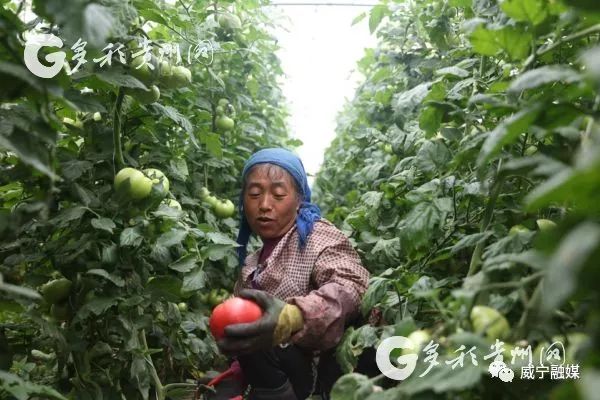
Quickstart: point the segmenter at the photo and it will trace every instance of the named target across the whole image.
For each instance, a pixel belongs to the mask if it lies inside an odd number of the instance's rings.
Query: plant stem
[[[120,87],[118,91],[117,98],[115,104],[113,116],[113,131],[114,161],[116,165],[118,171],[125,166],[122,149],[121,138],[121,113],[122,105],[125,93],[123,87]]]
[[[527,304],[516,328],[515,329],[515,337],[523,337],[526,331],[527,326],[529,321],[529,316],[538,306],[541,299],[541,294],[543,289],[544,281],[543,278],[538,284],[535,289]]]
[[[487,229],[492,219],[496,201],[500,193],[504,179],[503,177],[497,179],[492,190],[492,193],[484,213],[480,232],[485,232]],[[472,256],[467,276],[473,276],[477,271],[481,261],[481,257],[485,244],[485,239],[477,244]],[[502,162],[500,161],[498,165],[497,171],[500,171]]]
[[[596,33],[600,33],[600,24],[597,24],[590,27],[570,35],[564,37],[549,45],[543,49],[535,52],[530,56],[528,58],[523,65],[523,69],[527,69],[528,66],[533,63],[537,56],[543,55],[551,51],[565,43],[579,39],[590,35]]]
[[[156,394],[157,400],[165,400],[166,396],[165,395],[166,392],[159,378],[151,357],[148,353],[148,347],[144,328],[142,329],[139,334],[143,347],[146,353],[144,357],[149,366],[151,374],[155,384],[156,390]]]

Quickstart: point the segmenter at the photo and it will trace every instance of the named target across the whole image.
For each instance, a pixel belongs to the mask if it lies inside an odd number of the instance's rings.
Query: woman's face
[[[246,218],[253,232],[263,239],[270,239],[282,236],[294,225],[300,202],[293,179],[289,173],[279,166],[271,164],[259,164],[250,169],[247,175],[243,198],[243,205]]]

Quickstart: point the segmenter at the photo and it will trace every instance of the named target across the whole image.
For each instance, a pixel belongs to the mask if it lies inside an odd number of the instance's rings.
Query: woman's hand
[[[222,353],[228,356],[247,354],[266,349],[287,341],[294,332],[302,328],[303,322],[301,311],[297,306],[289,304],[272,296],[264,291],[249,289],[245,289],[240,292],[239,296],[246,299],[255,301],[263,310],[263,316],[256,322],[231,325],[225,328],[225,337],[216,343]]]

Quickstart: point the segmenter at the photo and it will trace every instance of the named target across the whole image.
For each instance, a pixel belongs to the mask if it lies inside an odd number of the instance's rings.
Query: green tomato
[[[209,195],[205,200],[206,202],[214,208],[215,208],[219,201],[215,196],[211,195]]]
[[[228,13],[221,13],[218,17],[217,21],[218,21],[220,27],[227,30],[231,31],[239,29],[243,26],[242,25],[240,18],[236,15]]]
[[[145,61],[143,56],[141,55],[132,60],[130,64],[130,72],[133,76],[139,80],[147,86],[149,86],[153,82],[154,78],[154,71],[150,67],[151,61]]]
[[[509,233],[511,235],[515,235],[519,233],[523,233],[530,232],[530,230],[526,227],[520,224],[516,225],[515,225],[510,228]]]
[[[184,87],[188,85],[192,82],[192,78],[191,71],[187,68],[183,66],[172,66],[169,73],[163,76],[161,82],[162,85],[168,88],[179,88]]]
[[[538,150],[537,146],[533,145],[527,147],[524,154],[527,156],[531,156],[536,153],[538,152]]]
[[[101,113],[99,112],[95,112],[93,115],[93,120],[97,122],[101,121],[102,119]]]
[[[391,144],[388,143],[384,145],[384,152],[388,154],[393,154],[393,149]]]
[[[510,326],[506,318],[493,308],[485,306],[477,305],[472,308],[470,315],[471,322],[476,333],[485,334],[489,339],[493,340],[497,339],[502,340],[508,336],[510,332]]]
[[[225,98],[222,98],[218,100],[218,106],[224,108],[229,104],[229,100]]]
[[[152,189],[152,180],[144,175],[142,172],[134,168],[126,167],[119,171],[115,177],[114,184],[116,191],[124,191],[131,199],[138,200],[148,197]]]
[[[199,192],[200,198],[201,200],[205,200],[210,196],[210,192],[206,187],[202,187],[200,190],[200,194]]]
[[[64,119],[63,117],[63,122],[65,125],[69,125],[80,129],[83,128],[83,124],[81,120],[78,119],[74,120],[70,118],[66,117]]]
[[[184,312],[188,310],[188,304],[184,302],[181,302],[177,304],[177,306],[180,312]]]
[[[42,286],[40,290],[43,297],[48,303],[53,304],[57,303],[62,300],[66,299],[69,295],[72,285],[71,281],[65,278],[60,278],[48,282]]]
[[[170,188],[170,183],[168,179],[163,172],[157,169],[153,168],[149,168],[142,171],[147,177],[151,179],[153,185],[157,185],[162,184],[162,191],[166,195]]]
[[[128,88],[126,91],[127,94],[131,96],[135,99],[142,104],[150,104],[155,102],[159,100],[160,96],[160,90],[156,85],[152,85],[148,90],[137,88]]]
[[[207,303],[212,307],[218,306],[217,305],[221,302],[218,291],[217,289],[212,289],[209,294],[207,299]]]
[[[172,74],[172,66],[166,61],[164,60],[160,62],[159,69],[159,76],[161,80],[161,84],[163,79],[167,78],[168,79]]]
[[[219,106],[216,107],[216,114],[219,115],[223,115],[225,111],[223,107],[219,105]]]
[[[55,359],[56,358],[56,354],[54,352],[50,353],[45,353],[41,351],[36,349],[32,349],[30,353],[33,358],[38,360],[47,361],[51,361]]]
[[[227,116],[222,115],[217,118],[215,122],[217,128],[223,131],[228,131],[234,128],[235,122],[233,119]]]
[[[537,226],[538,226],[540,231],[549,231],[555,228],[557,224],[553,221],[548,219],[538,219],[536,222]]]
[[[215,214],[220,218],[226,218],[230,217],[234,214],[235,210],[235,208],[234,203],[229,200],[224,200],[226,201],[219,201],[214,207]]]
[[[431,340],[431,336],[429,332],[425,330],[416,330],[411,333],[407,338],[415,345],[415,349],[402,349],[402,354],[408,354],[417,353]]]

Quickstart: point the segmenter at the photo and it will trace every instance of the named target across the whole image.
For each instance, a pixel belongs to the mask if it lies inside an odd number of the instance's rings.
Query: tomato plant
[[[497,338],[508,346],[534,349],[560,333],[583,333],[589,340],[586,354],[573,358],[591,381],[598,372],[598,309],[599,301],[590,280],[598,279],[597,258],[600,253],[600,208],[594,199],[600,187],[600,134],[598,114],[600,7],[596,1],[486,0],[416,0],[408,2],[381,2],[362,15],[379,41],[375,48],[366,50],[357,67],[365,78],[338,118],[337,135],[327,151],[312,192],[327,216],[349,236],[373,276],[361,307],[365,320],[375,307],[382,315],[376,327],[367,324],[348,330],[336,354],[346,373],[333,388],[336,393],[352,393],[358,387],[370,388],[368,398],[526,398],[536,396],[552,398],[595,398],[581,381],[536,380],[535,390],[515,372],[514,381],[501,387],[489,379],[488,364],[481,359]],[[425,369],[423,352],[414,373],[400,384],[387,380],[385,393],[373,393],[373,381],[352,373],[364,348],[376,348],[380,340],[392,335],[407,335],[418,329],[427,329],[438,346],[439,363],[451,362],[460,346],[478,347],[477,366],[465,362],[464,368],[431,370],[428,376],[418,377]]]
[[[263,115],[263,103],[280,104],[283,99],[276,82],[282,72],[275,52],[278,46],[267,30],[268,18],[255,2],[155,2],[146,0],[77,2],[48,1],[0,2],[0,266],[0,352],[10,356],[0,358],[0,396],[96,399],[100,398],[165,399],[179,390],[193,390],[192,373],[219,367],[226,359],[219,354],[208,326],[211,305],[197,299],[215,287],[229,293],[237,276],[236,242],[237,222],[232,217],[239,191],[241,169],[246,159],[259,148],[278,146],[294,148],[300,141],[289,139],[285,124],[286,111],[280,108]],[[53,34],[63,40],[63,48],[42,47],[39,58],[56,51],[65,51],[68,66],[51,79],[34,77],[23,60],[26,38],[37,33]],[[224,116],[236,122],[220,133],[216,109],[221,102]],[[85,43],[85,62],[77,67],[78,39]],[[37,27],[23,21],[33,16],[41,23]],[[106,57],[104,65],[92,60]],[[109,56],[108,43],[116,45]]]

